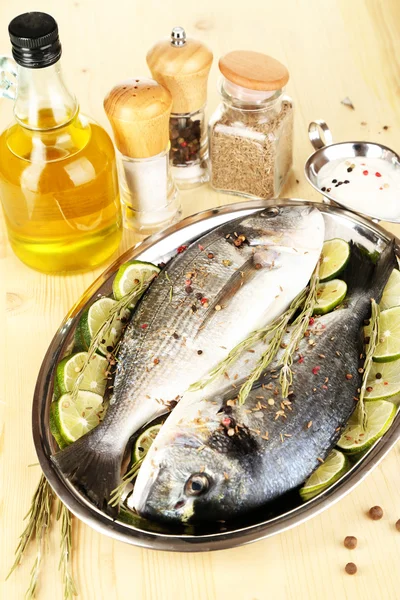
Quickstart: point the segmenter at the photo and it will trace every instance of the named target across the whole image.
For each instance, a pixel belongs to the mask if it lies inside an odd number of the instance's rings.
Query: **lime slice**
[[[78,334],[81,340],[85,349],[89,349],[92,339],[95,337],[99,330],[110,317],[110,312],[116,305],[117,301],[108,297],[104,297],[96,301],[82,316],[78,326],[79,332]],[[127,308],[121,319],[116,313],[110,325],[105,332],[103,337],[100,341],[98,351],[105,356],[115,348],[122,334],[123,329],[130,316],[130,312]]]
[[[400,271],[395,268],[392,272],[386,285],[379,306],[382,311],[400,305]]]
[[[114,297],[118,300],[130,292],[131,292],[134,286],[137,282],[141,282],[145,283],[144,290],[153,278],[155,274],[159,274],[160,270],[155,264],[133,260],[121,266],[117,273],[113,283],[113,289]]]
[[[379,323],[379,340],[374,353],[373,360],[377,362],[387,362],[396,360],[400,358],[400,305],[381,312]]]
[[[56,375],[57,386],[60,393],[63,394],[72,391],[75,382],[88,358],[88,352],[79,352],[63,359],[57,366]],[[97,354],[94,354],[85,368],[82,378],[79,385],[79,389],[94,392],[103,396],[105,391],[107,380],[108,361],[103,357]]]
[[[326,281],[335,278],[345,267],[350,257],[350,247],[349,243],[342,239],[336,238],[327,241],[323,244],[322,255],[322,259],[319,276],[321,281]]]
[[[400,393],[400,360],[399,360],[386,363],[372,362],[367,382],[367,390],[365,394],[365,400],[375,400],[387,398],[394,396]]]
[[[347,471],[349,464],[347,457],[341,452],[335,449],[333,449],[327,458],[312,474],[300,490],[301,498],[305,501],[309,500],[317,495],[335,482]]]
[[[132,457],[134,462],[136,462],[144,457],[147,453],[161,428],[161,424],[157,424],[145,430],[137,439],[135,443]]]
[[[69,443],[65,441],[62,437],[60,432],[56,421],[54,417],[56,401],[51,406],[50,410],[49,421],[49,425],[52,436],[54,437],[59,448],[62,449],[69,445]]]
[[[368,401],[364,404],[367,417],[367,425],[365,431],[361,426],[359,420],[359,411],[355,410],[339,440],[337,446],[342,450],[348,454],[352,454],[361,452],[367,449],[387,431],[393,422],[397,409],[393,403],[386,400],[378,400],[374,401]]]
[[[339,279],[336,279],[323,283],[318,284],[317,291],[317,297],[316,304],[314,308],[314,314],[325,314],[331,311],[343,301],[347,292],[347,286],[345,282]]]
[[[77,440],[100,423],[103,411],[103,400],[102,396],[92,392],[80,390],[74,400],[71,394],[64,394],[55,402],[53,402],[51,406],[54,425],[57,429],[64,442],[71,443]]]

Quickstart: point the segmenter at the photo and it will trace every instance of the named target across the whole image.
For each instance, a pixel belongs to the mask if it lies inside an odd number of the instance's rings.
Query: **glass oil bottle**
[[[48,273],[87,270],[103,262],[117,249],[121,238],[122,225],[114,149],[111,140],[103,128],[80,113],[76,99],[67,89],[62,78],[60,66],[61,47],[56,21],[48,14],[33,12],[18,16],[10,23],[9,31],[15,62],[5,57],[0,58],[0,95],[13,99],[15,122],[0,135],[0,194],[10,243],[16,255],[30,267]]]

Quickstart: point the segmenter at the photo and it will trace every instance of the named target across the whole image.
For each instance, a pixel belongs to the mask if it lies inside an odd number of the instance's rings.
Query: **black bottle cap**
[[[53,17],[45,13],[39,12],[28,12],[14,18],[9,25],[9,34],[12,45],[12,53],[15,60],[20,66],[31,68],[42,68],[50,66],[59,60],[61,53],[61,44],[59,38],[57,24]]]

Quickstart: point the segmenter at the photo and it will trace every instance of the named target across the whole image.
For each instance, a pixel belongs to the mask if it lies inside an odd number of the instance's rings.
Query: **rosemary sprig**
[[[301,305],[304,300],[302,296],[297,304],[291,307],[277,322],[275,329],[268,342],[267,348],[258,361],[256,366],[252,371],[250,375],[240,389],[238,396],[238,401],[239,405],[243,405],[254,384],[261,376],[263,372],[272,361],[276,355],[282,342],[286,329],[290,320],[297,309]]]
[[[77,596],[77,592],[72,573],[71,555],[72,547],[72,521],[70,512],[63,503],[59,500],[58,507],[57,520],[61,519],[61,527],[60,556],[59,569],[62,573],[64,592],[64,600],[73,600],[73,596]]]
[[[143,463],[144,457],[134,463],[128,472],[124,476],[119,486],[112,491],[108,504],[113,507],[118,506],[122,500],[125,490],[126,486],[136,478],[140,468],[141,464]]]
[[[266,340],[272,334],[276,334],[276,331],[280,329],[283,322],[287,325],[296,312],[302,305],[306,298],[306,290],[303,290],[293,301],[289,308],[280,316],[263,328],[252,332],[251,334],[233,348],[225,358],[201,380],[193,384],[189,387],[189,391],[195,391],[203,389],[220,375],[221,375],[238,359],[243,352],[251,348],[257,342],[263,339]],[[268,348],[264,354],[268,354]],[[273,341],[271,339],[269,343]]]
[[[358,411],[359,421],[362,428],[365,432],[367,425],[367,415],[365,409],[364,399],[367,385],[368,378],[372,364],[372,358],[375,352],[379,339],[379,326],[380,310],[378,305],[372,297],[371,302],[371,317],[370,322],[371,328],[369,336],[369,342],[367,348],[363,369],[364,369],[362,383],[358,405]]]
[[[7,577],[8,578],[19,565],[29,544],[35,537],[37,546],[37,554],[31,572],[31,578],[29,587],[26,593],[26,599],[33,599],[36,588],[42,559],[44,546],[50,526],[53,501],[55,497],[53,492],[44,475],[42,475],[36,490],[33,496],[30,508],[24,519],[28,519],[28,522],[21,536],[15,552],[16,555],[15,560]]]
[[[131,291],[122,297],[112,308],[107,319],[100,328],[92,340],[89,348],[87,352],[87,356],[74,383],[72,394],[72,399],[75,400],[78,394],[80,384],[84,375],[85,370],[90,362],[90,361],[99,348],[101,343],[101,340],[109,334],[115,322],[125,315],[132,304],[140,298],[157,275],[156,273],[144,281],[144,275],[141,278]]]
[[[311,277],[307,295],[302,311],[293,323],[293,328],[286,348],[278,364],[281,368],[279,378],[280,383],[282,390],[282,398],[287,398],[293,381],[292,365],[295,352],[307,328],[314,309],[317,297],[317,288],[319,281],[319,272],[320,262],[319,260]]]

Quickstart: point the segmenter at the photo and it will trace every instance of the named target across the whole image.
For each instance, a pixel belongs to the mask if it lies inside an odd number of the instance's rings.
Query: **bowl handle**
[[[315,120],[310,123],[308,128],[309,138],[315,150],[321,149],[325,146],[333,143],[333,139],[332,134],[326,122],[322,120]]]

